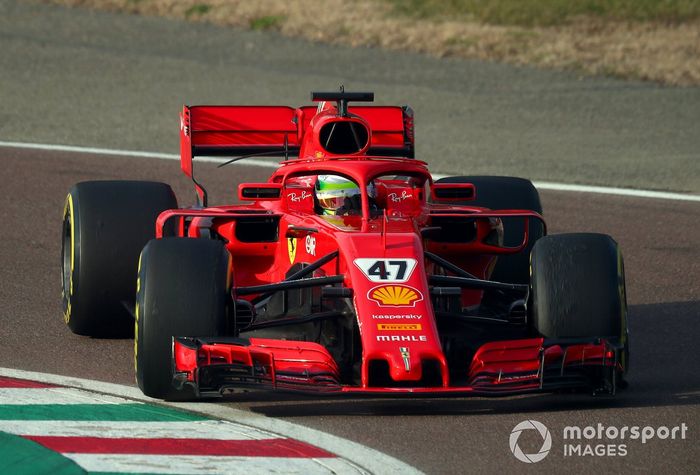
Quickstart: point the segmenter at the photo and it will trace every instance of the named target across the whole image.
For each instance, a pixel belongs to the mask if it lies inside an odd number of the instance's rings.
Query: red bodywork
[[[317,107],[185,106],[181,116],[181,160],[183,172],[194,179],[192,159],[199,155],[228,155],[248,153],[275,153],[288,156],[265,184],[239,184],[238,195],[247,204],[164,211],[157,220],[157,237],[163,237],[164,224],[174,222],[179,236],[199,237],[206,232],[222,238],[232,257],[232,302],[253,306],[271,290],[265,287],[283,282],[304,265],[320,263],[308,279],[326,279],[318,290],[344,292],[359,334],[359,351],[353,380],[324,345],[311,341],[256,337],[256,320],[237,330],[234,337],[180,335],[173,339],[174,383],[191,385],[201,394],[214,394],[237,389],[272,389],[322,393],[387,393],[508,394],[590,384],[577,370],[615,374],[619,367],[616,347],[606,340],[551,342],[538,336],[481,343],[455,371],[446,357],[445,339],[438,330],[435,295],[450,291],[459,308],[479,306],[485,289],[442,286],[437,275],[446,275],[426,253],[437,255],[479,280],[487,280],[498,255],[519,252],[528,244],[528,222],[543,218],[530,210],[493,211],[483,208],[452,204],[480,191],[469,184],[434,184],[425,162],[413,159],[413,113],[408,107],[352,106],[323,102]],[[372,201],[365,192],[358,215],[322,216],[315,210],[314,185],[317,176],[323,174],[344,175],[365,190],[371,182],[377,191]],[[506,216],[522,218],[527,223],[521,245],[507,248],[496,239]],[[469,223],[471,235],[468,239],[430,238],[436,222],[446,220]],[[334,153],[329,130],[333,127],[349,131],[337,147],[355,146],[350,152]],[[206,204],[206,191],[195,181],[200,200]],[[263,233],[253,232],[255,225],[265,229]]]

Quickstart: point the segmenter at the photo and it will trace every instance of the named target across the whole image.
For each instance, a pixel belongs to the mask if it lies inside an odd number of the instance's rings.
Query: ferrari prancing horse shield
[[[297,239],[295,238],[288,238],[287,241],[288,253],[290,261],[290,264],[293,264],[295,259],[297,247]]]

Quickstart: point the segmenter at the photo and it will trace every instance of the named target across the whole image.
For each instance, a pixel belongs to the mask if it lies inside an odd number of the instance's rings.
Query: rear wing
[[[202,201],[206,201],[206,192],[193,178],[193,159],[198,156],[236,156],[257,154],[271,156],[298,157],[303,135],[318,110],[317,106],[306,106],[295,109],[287,106],[184,106],[181,114],[180,141],[181,167],[184,173],[194,181],[197,192]],[[367,121],[371,132],[371,140],[367,155],[414,157],[413,111],[407,106],[350,106],[347,111]]]
[[[266,152],[284,154],[286,145],[290,153],[298,152],[300,141],[297,126],[294,122],[296,110],[285,106],[184,106],[181,116],[181,151],[183,171],[185,171],[186,157],[205,156],[221,156],[240,155]]]

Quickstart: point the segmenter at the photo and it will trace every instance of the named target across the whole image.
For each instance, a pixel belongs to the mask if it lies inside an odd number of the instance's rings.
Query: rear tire
[[[471,183],[475,185],[476,191],[476,199],[457,203],[463,205],[485,207],[493,210],[516,209],[522,209],[534,211],[541,214],[542,208],[537,190],[529,180],[515,177],[489,176],[454,176],[436,180],[436,183]],[[529,241],[527,247],[517,254],[499,256],[490,278],[495,281],[511,283],[529,284],[529,260],[530,252],[536,241],[544,235],[544,227],[540,221],[532,219],[529,225]],[[524,230],[524,220],[520,218],[503,218],[504,226],[504,246],[518,246],[522,241]]]
[[[623,259],[617,243],[608,235],[589,233],[571,233],[544,237],[536,243],[532,253],[532,288],[533,300],[532,325],[537,332],[548,338],[578,338],[613,337],[624,345],[622,366],[627,369],[628,349],[627,310]]]
[[[139,386],[145,395],[166,400],[176,395],[172,382],[172,336],[203,337],[213,337],[226,335],[228,330],[227,308],[230,288],[230,255],[220,241],[186,238],[165,238],[150,241],[143,250],[139,263],[136,306],[135,357],[136,378]]]
[[[66,199],[64,210],[62,240],[62,287],[64,319],[71,331],[77,334],[96,337],[127,337],[133,334],[133,318],[123,302],[134,303],[135,281],[138,257],[143,247],[155,234],[155,220],[163,210],[177,208],[177,202],[171,187],[165,183],[134,181],[95,181],[78,183],[71,188]]]

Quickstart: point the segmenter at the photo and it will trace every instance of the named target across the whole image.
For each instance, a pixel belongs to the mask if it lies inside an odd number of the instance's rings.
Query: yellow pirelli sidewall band
[[[75,237],[74,214],[74,209],[72,195],[69,193],[66,198],[64,209],[63,217],[65,221],[67,213],[70,221],[70,274],[68,295],[65,295],[67,302],[66,308],[64,312],[64,320],[67,325],[69,323],[71,315],[71,298],[73,294],[73,276],[75,257]],[[65,294],[66,290],[64,287],[63,292]]]
[[[621,311],[620,320],[621,318],[621,343],[623,346],[627,345],[628,334],[627,333],[627,305],[624,272],[624,263],[621,251],[618,246],[617,251],[617,260],[618,282],[618,290],[620,299]],[[627,371],[627,355],[625,351],[623,351],[621,356],[622,364],[624,371]]]
[[[139,315],[140,311],[139,306],[139,298],[138,298],[140,291],[140,277],[142,257],[142,252],[140,252],[137,270],[136,297],[135,302],[135,316],[134,339],[134,363],[135,375],[136,375],[138,363],[137,364],[138,346],[138,335]]]

